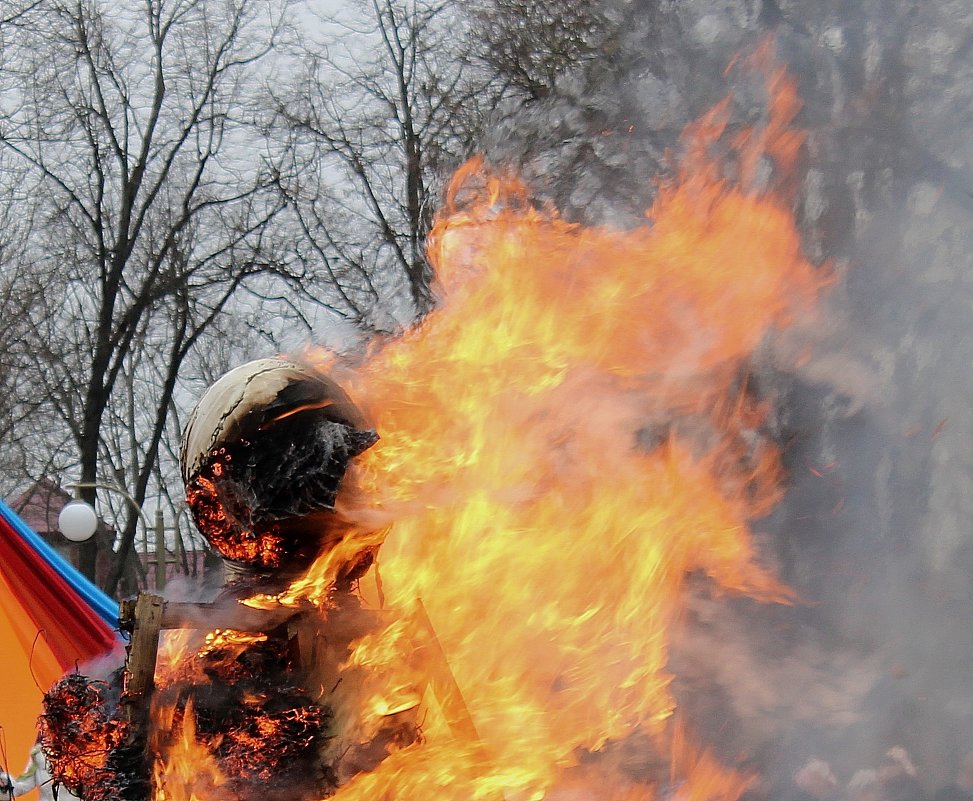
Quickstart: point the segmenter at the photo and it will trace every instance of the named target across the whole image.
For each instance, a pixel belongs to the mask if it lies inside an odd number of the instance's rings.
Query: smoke
[[[808,133],[793,201],[807,256],[835,277],[823,316],[760,353],[751,364],[756,394],[776,401],[771,434],[782,444],[789,489],[782,502],[759,523],[764,557],[802,600],[790,607],[715,596],[712,581],[681,582],[684,565],[708,569],[705,546],[676,565],[688,607],[671,643],[656,644],[656,655],[672,673],[681,719],[727,765],[757,769],[770,781],[785,777],[811,754],[829,758],[842,778],[873,764],[890,745],[906,745],[928,784],[943,781],[973,724],[973,698],[964,669],[973,655],[970,617],[973,540],[966,529],[973,503],[965,485],[971,458],[964,445],[973,431],[968,370],[973,343],[969,312],[973,289],[965,268],[972,252],[968,221],[973,202],[967,136],[973,104],[967,37],[973,16],[961,3],[704,0],[619,2],[606,9],[617,26],[611,57],[565,79],[554,95],[499,123],[483,145],[492,164],[515,167],[539,199],[549,199],[568,220],[627,229],[642,223],[686,125],[728,94],[731,130],[768,119],[764,75],[725,67],[772,34],[779,59],[797,80],[804,105],[800,124]],[[641,403],[631,407],[582,375],[576,384],[566,383],[557,404],[536,413],[535,437],[516,440],[521,450],[537,447],[549,475],[570,471],[581,440],[621,442],[635,428],[646,452],[665,439],[669,419],[654,420]],[[556,691],[568,715],[587,725],[593,700],[572,684],[573,672],[551,662],[545,618],[564,611],[550,601],[520,627],[536,633],[530,649],[514,648],[498,634],[512,622],[497,614],[497,645],[476,662],[523,666],[523,674]],[[634,674],[646,652],[630,654],[613,621],[604,637],[621,656],[611,665],[589,657],[582,671],[608,678],[611,693],[598,700],[599,711],[615,712],[618,697],[645,677]],[[496,560],[494,576],[538,600],[531,577],[558,564],[562,555],[551,546],[535,555],[538,565]],[[630,758],[642,743],[619,735],[593,770],[647,771],[646,760]],[[585,566],[577,587],[632,567],[624,556]],[[504,418],[532,422],[522,389],[499,399]],[[619,447],[580,467],[615,477],[622,463]],[[551,718],[527,699],[516,728],[542,730]],[[444,407],[431,423],[441,428],[463,424],[463,411]],[[663,499],[666,473],[660,469],[639,496]],[[578,641],[588,641],[594,615],[577,608]],[[785,179],[763,162],[750,179],[769,184]],[[504,692],[493,727],[503,736],[509,693]],[[767,596],[772,595],[765,573],[747,576]],[[563,530],[571,517],[558,508],[549,517]],[[600,749],[603,732],[593,732],[580,745]],[[681,423],[702,438],[710,433],[695,420]],[[505,530],[521,536],[531,529],[515,520]],[[556,742],[549,763],[564,758],[565,745]],[[456,595],[469,592],[458,569]],[[570,608],[572,586],[557,600]]]
[[[857,768],[874,766],[886,748],[900,743],[910,749],[928,786],[946,781],[973,728],[973,699],[964,670],[973,654],[970,628],[973,494],[969,493],[973,338],[970,213],[973,208],[970,126],[973,107],[968,38],[973,12],[964,3],[686,0],[680,3],[637,2],[605,4],[618,24],[613,56],[563,80],[555,95],[497,123],[485,145],[490,162],[511,165],[571,220],[631,226],[654,194],[653,178],[668,175],[681,128],[730,91],[734,124],[743,125],[767,114],[755,78],[724,68],[773,34],[778,59],[797,81],[804,106],[798,121],[809,133],[794,207],[809,259],[833,266],[836,278],[817,328],[793,332],[785,347],[811,349],[801,368],[784,373],[771,352],[754,366],[764,393],[778,399],[777,437],[784,445],[789,489],[783,502],[761,525],[767,557],[807,603],[787,609],[711,599],[699,591],[673,659],[681,705],[709,743],[728,759],[754,760],[770,773],[783,776],[812,753],[830,757],[845,780]]]

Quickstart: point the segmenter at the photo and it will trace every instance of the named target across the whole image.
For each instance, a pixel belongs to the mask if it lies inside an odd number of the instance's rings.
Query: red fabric
[[[111,629],[33,549],[25,546],[24,542],[4,520],[0,517],[0,566],[13,594],[32,620],[37,630],[43,630],[43,637],[63,670],[73,669],[75,665],[111,651],[118,646],[117,638]]]

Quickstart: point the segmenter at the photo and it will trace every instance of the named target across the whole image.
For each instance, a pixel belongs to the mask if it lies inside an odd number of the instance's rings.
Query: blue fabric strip
[[[0,499],[0,515],[30,547],[34,549],[112,629],[117,630],[119,610],[118,604],[90,581],[37,534],[4,502]]]

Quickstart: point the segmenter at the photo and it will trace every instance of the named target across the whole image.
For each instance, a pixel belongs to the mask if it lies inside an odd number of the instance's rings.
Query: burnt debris
[[[196,741],[207,750],[227,783],[220,788],[222,796],[245,798],[276,798],[283,787],[289,799],[302,798],[301,787],[316,798],[335,789],[334,772],[321,764],[318,755],[333,716],[329,706],[315,702],[299,684],[286,637],[277,636],[236,645],[230,643],[200,650],[186,661],[186,675],[158,692],[156,704],[174,708],[172,727],[168,735],[170,740],[183,735],[186,728],[191,726]]]
[[[198,528],[224,558],[255,571],[298,569],[305,566],[316,556],[329,528],[328,512],[333,511],[349,462],[376,442],[377,434],[367,427],[360,413],[335,382],[295,363],[277,359],[261,359],[236,368],[214,384],[197,405],[183,438],[181,460],[188,504]],[[307,517],[323,513],[310,522]]]
[[[119,702],[123,674],[118,670],[109,681],[93,680],[77,672],[68,674],[54,685],[43,697],[44,711],[40,718],[40,741],[55,781],[87,801],[138,801],[147,797],[149,785],[143,740],[122,716]]]

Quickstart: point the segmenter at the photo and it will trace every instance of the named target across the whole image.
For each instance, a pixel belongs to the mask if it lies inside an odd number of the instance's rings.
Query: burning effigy
[[[734,593],[767,602],[790,602],[794,596],[761,561],[751,528],[781,497],[780,451],[767,427],[773,404],[749,380],[755,354],[779,331],[809,316],[829,277],[804,258],[787,197],[756,171],[768,161],[783,174],[792,168],[804,138],[791,124],[800,104],[784,72],[768,68],[768,113],[760,128],[727,133],[727,106],[719,106],[687,131],[686,158],[636,229],[585,228],[534,202],[528,186],[477,159],[458,170],[428,243],[441,302],[416,329],[376,347],[353,369],[324,350],[253,362],[225,375],[201,399],[185,432],[181,462],[188,503],[198,527],[228,563],[230,580],[213,605],[137,613],[136,628],[156,614],[156,628],[179,629],[151,659],[152,692],[133,693],[146,714],[127,716],[150,777],[138,786],[156,801],[270,798],[408,799],[543,798],[578,792],[601,799],[661,798],[677,786],[679,798],[736,800],[749,780],[693,743],[691,723],[678,718],[669,669],[670,632],[683,610],[689,576],[705,577],[714,593]],[[57,779],[74,788],[55,748],[50,759]],[[732,154],[736,179],[727,180],[718,153]]]
[[[336,510],[337,498],[354,492],[342,482],[351,461],[378,439],[342,389],[319,373],[285,359],[263,359],[238,367],[216,382],[200,400],[184,432],[181,459],[189,509],[200,531],[226,560],[228,580],[220,596],[207,605],[167,605],[151,624],[148,604],[129,612],[132,639],[127,666],[109,681],[93,681],[74,673],[47,694],[43,727],[45,748],[57,780],[86,799],[196,798],[209,792],[220,798],[319,798],[329,796],[350,776],[373,767],[391,749],[417,741],[419,734],[414,714],[419,698],[386,713],[365,731],[343,684],[351,684],[355,694],[364,686],[348,663],[352,645],[388,622],[362,607],[353,587],[371,565],[379,542],[374,535],[356,538],[353,525]],[[264,609],[242,614],[233,607],[282,596],[298,577],[323,558],[331,567],[321,596],[298,603],[264,601]],[[161,660],[155,656],[162,628],[179,632],[163,637]],[[135,665],[147,644],[146,665]],[[210,628],[221,615],[227,627]]]
[[[92,680],[76,672],[64,678],[46,695],[41,738],[57,781],[85,799],[259,798],[324,798],[359,773],[370,771],[391,753],[421,740],[417,712],[425,685],[449,673],[421,607],[401,613],[365,607],[356,585],[373,564],[385,530],[362,529],[344,510],[355,503],[356,487],[345,476],[352,461],[379,439],[344,391],[317,370],[286,359],[261,359],[230,371],[202,396],[185,430],[181,458],[188,507],[200,531],[226,561],[228,580],[219,597],[206,605],[137,604],[122,615],[132,637],[127,665],[107,680]],[[395,674],[409,678],[392,693],[374,683],[361,657],[377,639],[389,640],[391,630],[401,640],[403,658]],[[156,653],[162,628],[179,632],[163,636],[160,657]]]
[[[294,606],[296,614],[254,637],[232,630],[211,634],[203,648],[190,654],[190,670],[165,677],[171,688],[183,688],[178,710],[183,714],[190,699],[197,741],[212,755],[222,774],[251,783],[251,792],[274,796],[268,785],[282,785],[289,798],[302,786],[311,798],[328,794],[350,775],[371,768],[391,744],[405,745],[418,738],[416,723],[403,713],[418,706],[418,700],[392,714],[365,736],[352,722],[342,685],[352,676],[346,669],[351,645],[374,630],[379,619],[362,605],[354,591],[357,582],[371,566],[380,541],[372,534],[363,538],[338,507],[339,489],[343,503],[356,492],[344,479],[352,460],[379,439],[341,387],[319,372],[282,359],[262,359],[233,370],[213,385],[199,402],[185,430],[181,458],[189,508],[200,531],[226,560],[232,578],[225,591],[226,597],[257,605],[256,598],[277,599],[317,561],[329,564],[323,595]]]

